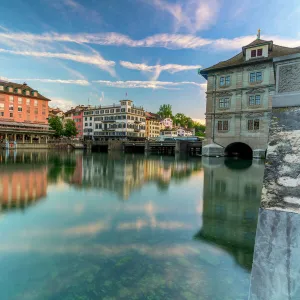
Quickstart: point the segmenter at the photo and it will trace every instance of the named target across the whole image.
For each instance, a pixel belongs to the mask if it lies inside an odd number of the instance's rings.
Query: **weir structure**
[[[276,82],[276,90],[273,99],[265,172],[259,213],[251,278],[249,300],[259,300],[300,299],[300,261],[299,257],[300,249],[300,74],[300,54],[274,58],[274,66]]]

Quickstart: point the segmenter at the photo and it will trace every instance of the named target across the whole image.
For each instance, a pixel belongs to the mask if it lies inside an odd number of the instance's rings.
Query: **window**
[[[30,108],[27,108],[27,113],[31,114],[30,113]]]
[[[88,126],[88,123],[85,123],[85,126]]]
[[[256,80],[257,82],[262,81],[262,72],[256,72]]]
[[[121,112],[125,112],[125,108],[123,108],[122,107]]]
[[[92,120],[92,117],[90,117],[90,120]]]
[[[38,109],[35,109],[34,113],[37,114],[38,114]]]
[[[261,48],[259,49],[257,49],[257,56],[262,56],[262,52],[263,52]]]
[[[248,130],[250,131],[255,130],[259,130],[259,119],[255,119],[253,120],[248,120]]]
[[[38,101],[36,100],[34,100],[34,106],[37,106],[38,105]]]
[[[225,79],[225,84],[226,86],[230,85],[230,76],[226,76]]]
[[[261,96],[259,95],[254,95],[256,96],[252,95],[254,96],[249,96],[249,106],[251,106],[260,105],[261,103]]]
[[[256,82],[261,82],[262,80],[262,72],[251,72],[250,75],[250,81],[251,83]]]
[[[13,96],[9,96],[9,100],[12,104],[14,101],[14,100]]]
[[[12,111],[14,110],[14,106],[10,104],[9,106],[9,110]]]
[[[22,104],[22,98],[18,98],[18,104]]]
[[[229,108],[229,98],[220,98],[219,101],[219,108]]]
[[[105,110],[105,113],[109,113],[109,110]]]
[[[100,114],[103,114],[104,112],[104,110],[100,110]]]
[[[26,99],[26,105],[30,105],[30,99]]]
[[[0,110],[4,110],[4,103],[0,103]]]
[[[218,121],[218,131],[227,131],[228,129],[228,121],[226,120],[222,121]]]
[[[4,90],[4,86],[0,85],[0,90]]]
[[[223,86],[229,86],[230,84],[230,75],[226,75],[228,76],[224,76],[220,77],[220,84],[221,88]]]
[[[263,53],[262,48],[255,50],[251,50],[251,58],[256,57],[261,57]]]
[[[114,109],[112,109],[111,108],[110,113],[114,113]]]
[[[0,116],[4,117],[2,116],[4,116],[4,112],[0,112]]]
[[[21,112],[22,112],[22,106],[18,106],[18,111]]]
[[[90,123],[89,126],[92,126],[92,123]]]
[[[13,113],[10,113],[10,117],[13,117]]]
[[[85,117],[85,121],[87,121],[87,117]]]
[[[30,95],[30,91],[28,90],[27,89],[25,94],[27,95]]]

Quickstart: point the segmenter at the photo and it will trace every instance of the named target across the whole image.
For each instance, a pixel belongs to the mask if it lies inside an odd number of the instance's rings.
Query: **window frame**
[[[229,130],[229,121],[227,120],[218,120],[217,124],[217,128],[218,132],[230,131]]]
[[[263,48],[259,48],[258,50],[257,48],[257,54],[256,52],[257,57],[259,57],[263,56]]]
[[[230,108],[230,101],[228,97],[222,97],[224,98],[219,98],[219,109],[225,109]]]
[[[255,94],[257,95],[249,95],[248,100],[248,106],[250,107],[261,106],[261,95],[259,94]]]
[[[247,127],[248,131],[259,131],[260,129],[260,119],[254,118],[256,119],[249,119],[247,123]]]

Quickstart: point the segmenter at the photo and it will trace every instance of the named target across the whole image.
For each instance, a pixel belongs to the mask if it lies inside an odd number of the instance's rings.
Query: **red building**
[[[19,143],[32,143],[33,141],[40,142],[47,142],[47,136],[53,133],[49,130],[48,119],[48,107],[49,99],[41,95],[38,91],[31,88],[26,83],[20,84],[4,81],[0,81],[0,140],[5,140],[16,141]]]
[[[64,119],[65,121],[69,119],[74,120],[76,127],[78,131],[77,137],[79,138],[83,137],[83,111],[89,107],[81,105],[80,105],[73,108],[72,107],[69,111],[65,112],[65,117]]]

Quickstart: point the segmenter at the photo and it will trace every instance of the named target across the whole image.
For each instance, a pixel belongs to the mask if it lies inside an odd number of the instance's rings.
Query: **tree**
[[[161,118],[170,118],[168,117],[172,118],[173,114],[172,116],[172,106],[169,104],[165,104],[161,105],[159,109],[158,114]]]
[[[58,137],[62,136],[64,132],[63,131],[63,126],[61,121],[59,117],[58,116],[54,116],[54,117],[49,118],[49,124],[51,129],[55,131],[54,137]]]
[[[173,120],[176,125],[181,125],[179,126],[186,127],[187,125],[187,117],[182,113],[177,113],[174,117],[174,119]]]
[[[75,120],[72,120],[68,119],[65,124],[64,132],[64,136],[68,137],[72,137],[77,135],[78,133],[75,122],[73,121]]]

